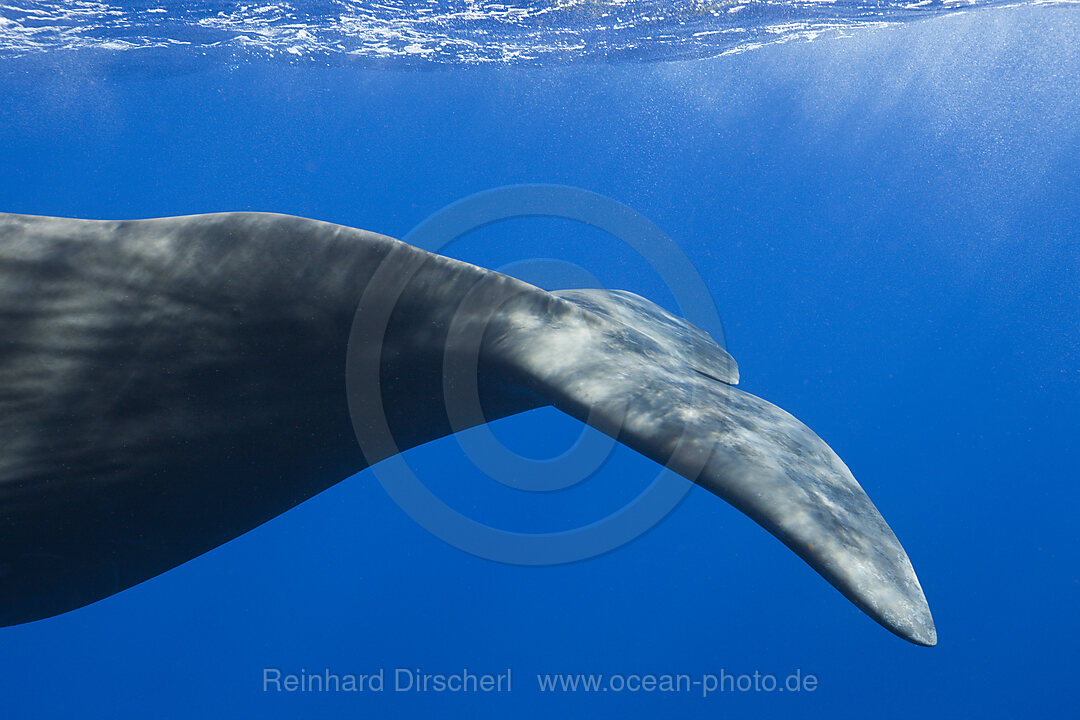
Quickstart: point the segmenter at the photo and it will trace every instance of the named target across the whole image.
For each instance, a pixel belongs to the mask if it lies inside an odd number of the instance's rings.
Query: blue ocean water
[[[742,387],[794,413],[830,444],[850,467],[907,548],[935,615],[939,646],[915,648],[880,628],[761,528],[699,487],[641,538],[597,558],[545,568],[495,563],[448,546],[411,520],[366,470],[229,544],[118,595],[56,618],[0,630],[0,697],[5,717],[481,717],[852,717],[1069,717],[1080,642],[1080,550],[1077,439],[1080,366],[1080,18],[1071,4],[919,3],[458,3],[171,4],[8,2],[0,7],[0,211],[88,218],[137,218],[232,210],[291,213],[403,237],[432,213],[475,192],[523,182],[584,187],[630,206],[665,230],[702,276],[723,318],[728,349],[741,365]],[[492,482],[450,437],[405,453],[414,471],[454,509],[492,525],[529,533],[579,527],[622,507],[656,478],[658,466],[622,448],[587,482],[554,494],[521,493]],[[675,292],[646,261],[611,236],[566,219],[522,218],[470,232],[442,252],[492,269],[546,257],[581,267],[609,287],[628,289],[675,309]],[[496,422],[495,435],[524,457],[554,457],[574,443],[582,426],[552,409]],[[609,684],[618,675],[752,676],[815,678],[812,689],[634,690]],[[286,692],[264,682],[268,668],[287,674],[385,674],[382,692]],[[509,692],[395,691],[397,669],[424,674],[512,674]],[[604,674],[608,691],[543,692],[538,674]]]

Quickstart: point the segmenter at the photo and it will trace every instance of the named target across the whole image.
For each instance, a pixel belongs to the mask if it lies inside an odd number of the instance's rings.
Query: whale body
[[[551,404],[710,490],[778,537],[875,621],[915,644],[934,645],[937,633],[922,590],[902,545],[842,461],[807,427],[778,407],[737,388],[738,370],[732,357],[695,326],[630,293],[584,290],[550,293],[502,274],[430,253],[382,235],[298,217],[260,213],[225,213],[149,220],[97,221],[0,214],[0,626],[30,622],[82,607],[177,566],[265,522],[364,467],[455,430]],[[463,393],[445,375],[452,367],[465,368]]]

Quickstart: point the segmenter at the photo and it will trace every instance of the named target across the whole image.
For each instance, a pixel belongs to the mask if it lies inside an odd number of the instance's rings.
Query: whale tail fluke
[[[698,329],[630,293],[591,290],[554,293],[562,298],[542,313],[503,312],[488,331],[487,344],[522,381],[558,408],[598,429],[721,497],[775,535],[873,619],[906,640],[925,646],[937,644],[931,612],[905,550],[847,467],[825,442],[789,413],[732,385],[739,377],[733,358]]]

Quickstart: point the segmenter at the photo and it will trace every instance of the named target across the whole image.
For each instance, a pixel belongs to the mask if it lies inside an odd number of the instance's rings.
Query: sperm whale
[[[849,470],[824,441],[787,412],[736,387],[739,371],[733,358],[696,327],[631,293],[585,289],[551,293],[499,273],[437,255],[375,233],[298,217],[261,213],[223,213],[147,220],[101,221],[0,214],[0,627],[34,621],[87,605],[175,567],[258,526],[366,466],[456,430],[549,404],[587,423],[721,497],[777,537],[869,616],[899,636],[919,645],[935,645],[936,630],[921,587],[904,548]],[[452,367],[462,382],[447,382]]]

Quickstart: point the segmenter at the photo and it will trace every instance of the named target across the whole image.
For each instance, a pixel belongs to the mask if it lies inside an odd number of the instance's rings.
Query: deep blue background
[[[680,243],[715,294],[746,389],[781,405],[812,427],[846,460],[908,549],[937,620],[941,644],[932,650],[910,646],[874,624],[768,534],[706,492],[696,488],[665,522],[629,546],[584,563],[541,569],[502,566],[461,553],[428,535],[395,507],[368,471],[204,557],[84,610],[0,632],[0,703],[5,717],[370,717],[417,714],[570,717],[684,715],[777,717],[1068,716],[1080,642],[1077,422],[1080,400],[1080,19],[1072,9],[987,11],[686,64],[402,72],[257,61],[232,67],[123,68],[83,56],[12,61],[0,70],[0,211],[113,219],[246,209],[293,213],[402,236],[427,215],[472,192],[516,182],[566,183],[603,193],[643,212]],[[612,510],[654,477],[656,467],[625,450],[587,487],[512,504],[467,462],[451,437],[408,454],[417,471],[461,510],[520,531],[573,527]],[[581,264],[607,283],[671,302],[658,277],[626,248],[572,224],[533,219],[490,228],[459,240],[448,253],[492,268],[520,258],[555,257]],[[433,672],[514,670],[514,692],[507,695],[282,695],[261,693],[262,667],[358,672],[404,665]],[[720,672],[814,673],[820,688],[811,694],[666,694],[540,695],[536,672]],[[573,441],[579,426],[552,410],[500,423],[498,434],[524,454],[548,456]]]

